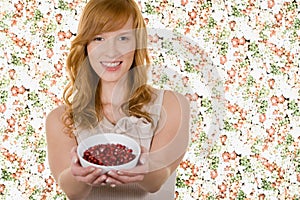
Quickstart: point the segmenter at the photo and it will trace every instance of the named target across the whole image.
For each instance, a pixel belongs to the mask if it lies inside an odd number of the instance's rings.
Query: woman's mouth
[[[115,71],[119,69],[121,67],[122,61],[116,61],[112,62],[100,62],[106,69],[108,71]]]

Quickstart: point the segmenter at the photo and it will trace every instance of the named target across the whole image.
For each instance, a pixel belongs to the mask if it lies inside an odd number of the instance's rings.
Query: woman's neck
[[[103,113],[106,119],[110,121],[110,122],[114,124],[121,118],[125,116],[125,112],[124,114],[121,107],[126,100],[127,96],[127,88],[128,88],[126,83],[119,84],[119,83],[106,82],[102,82],[101,101],[102,103]]]
[[[119,82],[118,83],[114,82],[107,82],[103,81],[101,85],[102,86],[101,95],[101,99],[102,105],[120,106],[121,106],[121,104],[125,102],[127,90],[127,85],[125,81]]]

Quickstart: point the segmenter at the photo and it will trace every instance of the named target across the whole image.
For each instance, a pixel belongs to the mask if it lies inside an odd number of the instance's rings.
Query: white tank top
[[[83,130],[76,132],[76,138],[78,142],[94,134],[109,133],[126,134],[135,139],[143,146],[150,150],[151,142],[157,127],[160,116],[164,94],[164,90],[154,90],[156,95],[153,97],[153,101],[147,105],[143,108],[149,112],[153,120],[153,124],[146,122],[141,118],[137,118],[132,116],[128,117],[127,116],[120,119],[115,125],[105,118],[100,122],[93,132]],[[86,200],[174,200],[175,185],[176,173],[174,172],[168,179],[157,193],[149,193],[139,188],[138,184],[129,184],[119,185],[113,188],[109,186],[94,187]]]

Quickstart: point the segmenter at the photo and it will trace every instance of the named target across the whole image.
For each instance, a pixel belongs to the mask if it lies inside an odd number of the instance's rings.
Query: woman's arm
[[[92,187],[91,184],[99,184],[107,178],[99,175],[102,172],[98,169],[96,170],[90,167],[85,168],[81,167],[79,163],[74,150],[77,144],[75,138],[71,138],[63,131],[64,127],[63,123],[62,118],[64,111],[64,107],[62,106],[55,109],[47,116],[46,123],[46,131],[48,154],[48,158],[51,171],[55,179],[61,188],[66,194],[70,199],[84,199],[89,193]],[[73,155],[70,154],[73,152]]]
[[[155,134],[152,143],[149,156],[149,170],[153,171],[144,176],[144,180],[139,183],[144,189],[150,192],[155,192],[159,190],[161,186],[175,170],[180,163],[185,153],[188,146],[189,140],[189,129],[190,107],[188,102],[186,98],[179,94],[169,91],[165,91],[161,116],[158,126],[158,130]]]
[[[179,165],[187,149],[189,141],[189,128],[190,108],[187,99],[182,95],[169,91],[165,91],[161,116],[158,126],[158,129],[153,138],[151,147],[146,164],[148,173],[143,173],[144,166],[140,166],[128,171],[120,171],[117,175],[114,171],[109,173],[113,178],[125,183],[136,181],[145,191],[152,192],[158,191],[163,184]],[[140,174],[145,174],[142,176],[137,176]]]

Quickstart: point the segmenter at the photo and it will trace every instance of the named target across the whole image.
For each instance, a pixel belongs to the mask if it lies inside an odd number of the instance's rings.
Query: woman
[[[46,126],[49,164],[52,173],[61,188],[65,192],[69,199],[131,199],[160,199],[174,199],[175,177],[175,171],[185,153],[189,140],[189,104],[183,96],[174,92],[154,89],[147,84],[147,70],[150,64],[147,48],[147,35],[143,18],[137,5],[133,0],[90,0],[83,11],[79,24],[77,37],[73,40],[67,62],[67,67],[70,77],[70,81],[64,92],[65,104],[55,109],[47,115]],[[139,165],[129,170],[112,171],[102,174],[100,169],[96,169],[92,167],[82,167],[76,153],[76,148],[79,142],[90,135],[103,133],[104,132],[113,132],[117,134],[126,134],[134,138],[140,143],[142,150]]]

